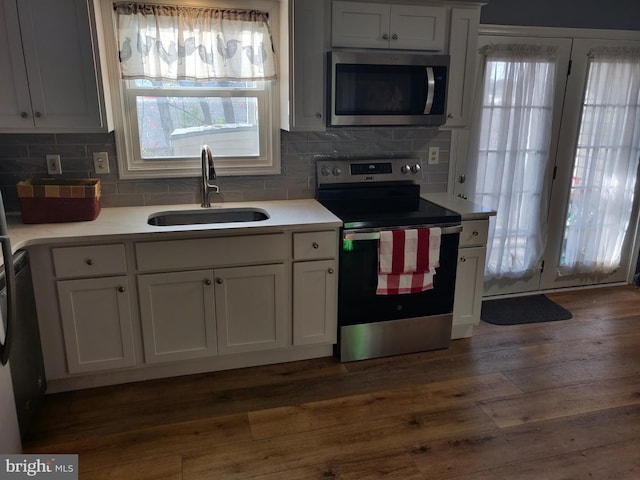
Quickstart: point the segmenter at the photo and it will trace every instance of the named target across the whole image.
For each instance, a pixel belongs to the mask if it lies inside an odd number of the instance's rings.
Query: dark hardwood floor
[[[471,339],[455,340],[449,349],[403,356],[342,364],[330,358],[107,387],[48,396],[36,429],[24,448],[31,453],[79,453],[81,479],[285,479],[289,480],[316,479],[366,480],[487,479],[542,480],[553,479],[640,479],[640,290],[633,286],[624,286],[547,295],[573,313],[572,320],[516,326],[495,326],[482,322]]]

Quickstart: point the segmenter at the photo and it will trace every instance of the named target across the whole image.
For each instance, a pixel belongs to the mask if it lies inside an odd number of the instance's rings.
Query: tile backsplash
[[[446,192],[450,151],[450,131],[431,128],[413,128],[405,127],[383,128],[329,129],[324,132],[281,132],[281,175],[219,177],[216,183],[220,186],[221,196],[212,196],[212,201],[240,201],[315,198],[315,161],[321,158],[363,158],[406,157],[419,158],[423,167],[418,179],[424,192]],[[118,174],[117,155],[113,133],[99,134],[0,134],[0,186],[7,211],[19,211],[19,206],[15,186],[18,181],[31,177],[47,177],[45,155],[60,154],[63,177],[96,177],[102,180],[102,205],[106,207],[122,206],[200,203],[199,179],[195,177],[148,180],[120,180]],[[93,167],[93,151],[109,153],[110,174],[96,176]],[[427,161],[428,148],[432,146],[440,147],[440,156],[438,165],[429,165]]]

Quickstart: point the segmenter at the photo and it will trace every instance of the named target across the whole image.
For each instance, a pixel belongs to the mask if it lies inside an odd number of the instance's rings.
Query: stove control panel
[[[421,165],[419,159],[393,159],[337,160],[326,159],[317,161],[317,179],[318,185],[329,184],[350,183],[415,180],[421,177]]]

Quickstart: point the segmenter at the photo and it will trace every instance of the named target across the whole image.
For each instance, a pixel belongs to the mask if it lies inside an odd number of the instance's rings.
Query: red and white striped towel
[[[381,232],[379,247],[379,259],[377,295],[391,295],[417,293],[433,288],[433,278],[436,269],[439,265],[439,258],[441,238],[441,229],[437,227],[431,228],[385,231]]]

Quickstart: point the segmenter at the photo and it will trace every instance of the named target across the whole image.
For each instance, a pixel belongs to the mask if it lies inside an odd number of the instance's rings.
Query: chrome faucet
[[[202,174],[201,197],[202,195],[201,207],[209,207],[211,206],[209,198],[210,189],[215,189],[215,193],[219,195],[219,187],[211,183],[210,180],[216,180],[217,176],[216,175],[213,156],[210,147],[207,145],[203,145],[201,151]]]

